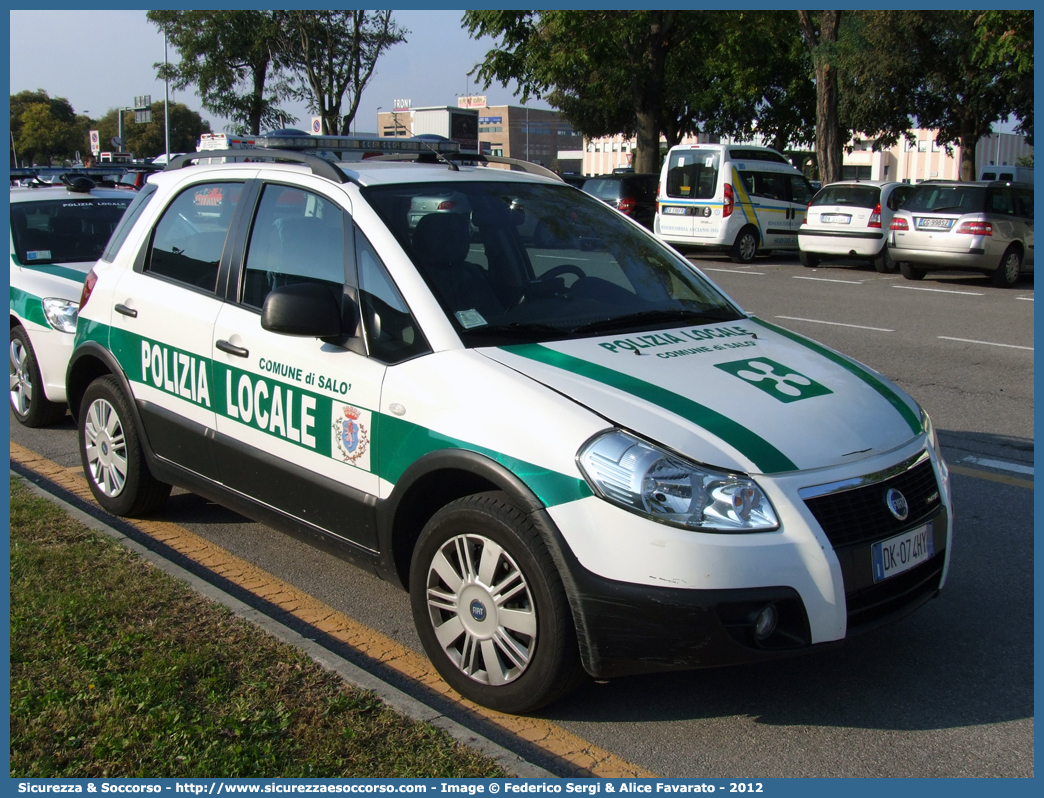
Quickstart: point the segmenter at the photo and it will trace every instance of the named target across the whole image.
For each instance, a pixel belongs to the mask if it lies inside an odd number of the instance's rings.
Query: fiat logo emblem
[[[471,613],[474,619],[479,622],[485,620],[486,616],[486,609],[480,601],[474,600],[470,606]]]
[[[887,491],[885,498],[886,505],[891,513],[897,520],[902,521],[908,517],[909,513],[909,509],[907,500],[899,490],[892,488]]]

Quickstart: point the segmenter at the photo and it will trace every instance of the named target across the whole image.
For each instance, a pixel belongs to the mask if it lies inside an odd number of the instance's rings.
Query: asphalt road
[[[942,595],[905,620],[854,639],[839,648],[776,664],[621,679],[589,685],[542,713],[570,731],[664,777],[1016,777],[1033,775],[1033,491],[1017,484],[954,473],[956,531],[949,581]],[[1033,463],[1033,281],[1025,281],[1015,290],[996,289],[979,276],[935,275],[917,283],[840,263],[809,270],[791,256],[759,258],[749,267],[738,267],[722,256],[692,260],[748,311],[848,353],[898,382],[927,408],[939,429],[949,463],[997,476],[1029,480]],[[349,565],[191,495],[178,492],[161,517],[183,525],[419,652],[406,595]],[[65,466],[78,466],[72,424],[33,432],[12,423],[11,438]]]

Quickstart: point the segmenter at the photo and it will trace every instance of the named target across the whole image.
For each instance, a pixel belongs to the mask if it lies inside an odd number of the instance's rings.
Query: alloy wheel
[[[118,496],[123,490],[127,480],[128,468],[126,440],[121,420],[114,407],[105,399],[96,399],[88,408],[84,426],[84,444],[87,463],[91,478],[102,493],[111,498]]]

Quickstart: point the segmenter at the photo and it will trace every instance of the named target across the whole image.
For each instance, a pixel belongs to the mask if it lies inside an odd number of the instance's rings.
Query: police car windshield
[[[730,301],[694,271],[684,259],[600,201],[564,185],[477,181],[437,184],[374,186],[364,189],[368,200],[407,252],[468,347],[554,340],[648,329],[663,329],[681,324],[740,319],[744,316]]]
[[[16,258],[22,265],[91,262],[99,259],[111,235],[134,196],[130,194],[126,197],[94,197],[12,203],[10,207],[12,236]]]

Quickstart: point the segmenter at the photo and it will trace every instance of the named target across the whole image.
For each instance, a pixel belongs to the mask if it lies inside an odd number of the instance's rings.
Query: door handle
[[[115,311],[120,314],[126,316],[133,318],[136,318],[138,314],[137,310],[128,307],[121,303],[117,303],[114,307]]]
[[[215,343],[217,348],[222,351],[235,356],[245,358],[249,356],[249,350],[245,348],[236,346],[225,340],[219,340]]]

